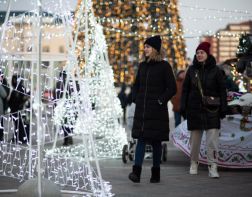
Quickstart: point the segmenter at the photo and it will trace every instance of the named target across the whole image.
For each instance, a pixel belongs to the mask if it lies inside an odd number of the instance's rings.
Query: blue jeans
[[[138,166],[142,166],[145,152],[146,140],[142,138],[139,138],[137,141],[137,143],[135,153],[135,165]],[[153,155],[153,167],[160,167],[161,158],[162,150],[161,141],[159,140],[153,140],[149,143],[152,145]]]
[[[181,114],[178,112],[174,112],[175,123],[175,127],[177,127],[181,122]]]

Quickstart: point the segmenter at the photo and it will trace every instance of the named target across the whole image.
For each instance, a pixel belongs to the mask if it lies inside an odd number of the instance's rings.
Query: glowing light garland
[[[88,61],[82,58],[80,62],[80,66],[84,66],[84,78],[88,81],[90,90],[90,95],[91,101],[94,107],[95,113],[96,123],[94,131],[94,135],[96,138],[96,143],[97,153],[99,157],[116,157],[121,156],[122,150],[123,145],[127,143],[127,137],[124,128],[120,125],[118,121],[122,115],[122,111],[119,100],[117,96],[113,81],[113,72],[112,68],[109,63],[107,55],[107,47],[105,38],[102,27],[99,23],[98,25],[96,18],[93,14],[91,0],[90,2],[90,11],[88,14],[88,24],[90,27],[90,32],[88,35],[88,40],[90,52],[88,56],[89,57]],[[79,57],[84,57],[83,50],[85,48],[84,43],[85,39],[79,40],[77,47],[79,49],[77,53]],[[85,29],[85,24],[84,19],[82,23],[82,16],[76,20],[81,20],[80,29]],[[80,10],[81,4],[76,13],[77,16],[83,10]],[[79,35],[82,35],[80,31]]]
[[[31,24],[33,20],[36,15],[33,11],[29,12],[25,12],[24,14],[12,17],[12,22],[8,26],[8,35],[3,39],[8,40],[9,45],[15,46],[15,42],[20,42],[19,38],[21,37],[28,42],[32,42],[31,29]],[[176,29],[177,27],[175,26],[171,28],[164,28],[162,32],[164,39],[169,35],[169,38],[175,39],[179,40],[184,38],[199,39],[202,34],[214,36],[217,38],[220,38],[220,36],[210,30],[205,32],[199,29]],[[55,18],[47,15],[53,15],[49,13],[44,13],[42,29],[42,38],[50,40],[59,37],[64,37],[64,33],[61,33],[63,28],[61,20],[59,18]],[[151,18],[149,15],[145,17],[140,16],[137,18],[127,17],[129,18],[107,17],[97,17],[98,21],[105,24],[110,23],[113,25],[117,25],[121,23],[124,23],[132,27],[139,23],[145,23],[152,19]],[[153,30],[147,34],[142,35],[135,31],[125,31],[119,28],[114,27],[112,28],[105,27],[105,31],[116,32],[106,37],[115,37],[117,33],[121,33],[123,37],[131,37],[146,38],[147,36],[156,35],[156,30],[160,28],[156,25],[152,25],[148,27]],[[244,20],[252,17],[250,15],[236,16],[235,15],[223,16],[211,15],[198,18],[188,16],[183,20],[190,20],[190,22],[197,22],[200,20],[214,20],[221,21],[226,19],[239,20]],[[172,17],[163,16],[165,17],[159,19],[153,18],[152,20],[156,23],[160,21],[161,22],[167,21],[172,22]],[[19,29],[15,29],[15,23],[20,23],[25,24],[23,28]],[[175,36],[171,33],[176,31],[183,32],[183,35]],[[58,9],[50,9],[50,12],[55,12],[58,16],[60,14],[55,11]],[[234,36],[238,38],[240,35],[236,34],[228,35],[228,34],[224,36]],[[16,46],[20,52],[22,47]],[[48,28],[55,32],[49,32]],[[16,35],[20,33],[20,36]],[[181,21],[181,18],[178,19]],[[67,11],[64,12],[67,13]]]
[[[222,12],[227,13],[233,13],[238,14],[236,13],[248,14],[252,14],[247,10],[236,10],[238,9],[233,10],[225,9],[227,8],[219,9],[213,8],[201,7],[197,5],[191,6],[192,5],[187,5],[182,3],[178,3],[179,5],[179,7],[192,10],[203,11],[203,12],[208,11],[212,11],[220,13]],[[164,6],[164,5],[168,7],[172,7],[174,8],[178,7],[177,4],[176,4],[171,1],[170,2],[164,1],[158,1],[142,0],[140,1],[136,0],[132,0],[128,3],[133,4],[139,3],[142,4],[151,4]],[[108,1],[104,2],[99,2],[98,4],[102,6],[103,5],[111,5],[115,3],[114,1]]]
[[[110,62],[113,66],[115,75],[115,82],[118,84],[124,83],[128,84],[132,84],[134,80],[135,72],[137,70],[136,66],[141,62],[143,54],[143,47],[144,39],[149,36],[159,34],[164,34],[162,38],[166,37],[163,43],[164,52],[167,59],[175,69],[182,69],[186,63],[185,39],[184,41],[180,16],[177,7],[161,6],[157,4],[149,4],[148,2],[134,1],[126,0],[128,1],[115,1],[111,3],[101,0],[94,0],[94,8],[96,16],[103,18],[116,18],[118,23],[114,23],[108,20],[102,23],[104,27],[106,39],[109,46],[109,51]],[[132,18],[136,21],[140,19],[138,22],[132,23],[131,21],[123,20],[120,21],[121,17],[123,19]],[[172,4],[177,4],[177,0],[171,0]],[[163,33],[167,31],[167,34]]]
[[[102,180],[95,150],[95,146],[92,135],[95,114],[92,110],[88,89],[88,82],[84,79],[80,80],[81,76],[79,74],[76,57],[69,46],[74,48],[75,44],[67,41],[72,40],[71,35],[71,29],[69,32],[70,16],[62,14],[65,9],[59,9],[57,17],[61,16],[63,20],[65,40],[68,51],[68,55],[66,63],[67,81],[75,81],[75,76],[72,71],[77,71],[80,88],[79,94],[75,86],[73,96],[65,97],[65,92],[63,98],[64,108],[67,104],[67,110],[60,111],[57,107],[54,110],[54,103],[48,98],[43,106],[36,103],[36,99],[33,95],[30,100],[33,108],[20,111],[20,115],[27,110],[31,114],[35,112],[30,121],[31,130],[30,128],[31,144],[27,146],[20,145],[17,143],[9,143],[9,140],[16,132],[11,114],[4,116],[4,140],[0,145],[0,173],[4,175],[23,180],[35,177],[41,172],[37,172],[38,158],[38,153],[35,148],[37,143],[36,121],[38,110],[41,109],[42,118],[40,128],[43,132],[42,140],[49,150],[42,153],[46,153],[42,159],[43,173],[43,177],[63,186],[67,185],[82,191],[85,196],[112,196],[111,192],[111,187],[106,181]],[[0,59],[2,72],[9,76],[15,73],[22,75],[21,79],[23,79],[28,88],[32,91],[34,86],[32,85],[34,78],[40,77],[43,85],[40,92],[51,91],[51,84],[55,84],[59,79],[55,76],[58,76],[61,69],[55,69],[54,74],[50,75],[43,73],[38,77],[32,66],[36,61],[35,54],[38,47],[34,44],[32,44],[32,58],[27,60],[27,54],[23,54],[24,63],[19,61],[20,57],[14,58],[20,51],[16,48],[6,47],[1,53]],[[85,150],[85,154],[80,157],[80,153],[70,156],[66,154],[57,154],[57,148],[50,148],[50,144],[55,141],[55,137],[57,137],[58,133],[55,136],[54,129],[56,122],[56,126],[62,125],[62,118],[68,119],[66,123],[74,127],[74,132],[79,133],[83,140],[82,150]],[[32,26],[36,24],[35,20],[31,25],[33,42],[37,39],[35,28]],[[25,124],[25,119],[19,118],[20,124]],[[95,169],[91,165],[91,160],[95,162]],[[56,5],[62,8],[62,1]],[[5,38],[3,45],[8,45],[7,41]],[[76,119],[74,115],[78,111],[78,118]],[[54,116],[55,112],[61,113]],[[62,137],[62,131],[58,134]],[[58,106],[63,106],[60,102]],[[5,31],[4,27],[1,31]],[[31,168],[27,167],[31,164]],[[97,173],[93,170],[96,169]]]
[[[138,19],[129,17],[127,18],[108,17],[98,17],[98,21],[102,23],[109,22],[113,24],[122,23],[127,23],[131,26],[132,26],[139,22],[143,22],[147,21],[152,18],[149,16],[144,17],[140,16]],[[249,19],[252,17],[251,15],[235,16],[232,15],[228,16],[223,16],[210,15],[206,16],[199,17],[195,17],[187,16],[189,17],[182,19],[184,20],[188,20],[193,22],[197,22],[201,20],[218,20],[220,21],[228,19],[227,20],[233,19],[231,20],[240,20]],[[171,21],[171,17],[168,17],[164,16],[164,18],[158,19],[154,18],[151,20],[154,20],[156,22],[160,20],[161,21]],[[179,20],[182,21],[181,17]]]

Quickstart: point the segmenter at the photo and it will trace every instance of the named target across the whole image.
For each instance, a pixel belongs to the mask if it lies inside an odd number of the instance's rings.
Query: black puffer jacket
[[[132,137],[135,138],[144,137],[142,138],[153,140],[169,140],[169,119],[168,112],[167,103],[176,92],[176,84],[173,72],[171,67],[168,62],[164,61],[156,62],[152,61],[148,63],[144,62],[140,63],[135,83],[133,87],[133,100],[136,104],[132,133]],[[157,101],[160,100],[161,104]]]
[[[193,65],[189,67],[184,81],[182,94],[181,101],[181,113],[186,114],[188,127],[188,130],[203,130],[216,128],[219,129],[220,127],[220,119],[225,117],[225,113],[227,108],[226,93],[225,82],[221,70],[216,66],[216,62],[213,56],[209,55],[206,61],[205,65],[200,64],[194,56]],[[207,108],[203,106],[202,97],[199,90],[198,85],[198,81],[196,75],[197,71],[199,73],[199,77],[201,81],[204,96],[209,96],[220,97],[221,103],[220,107],[214,108]]]

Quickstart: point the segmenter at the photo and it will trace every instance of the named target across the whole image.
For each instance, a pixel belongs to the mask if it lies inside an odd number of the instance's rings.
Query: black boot
[[[152,167],[151,170],[151,174],[150,183],[159,183],[160,181],[160,167]]]
[[[134,165],[133,164],[133,169],[131,173],[130,173],[128,177],[131,181],[135,183],[139,183],[140,181],[140,179],[142,167]]]
[[[72,136],[69,136],[68,139],[68,143],[69,145],[73,145],[73,140]]]
[[[64,137],[63,147],[64,146],[68,146],[69,144],[69,140],[68,136],[66,137]]]

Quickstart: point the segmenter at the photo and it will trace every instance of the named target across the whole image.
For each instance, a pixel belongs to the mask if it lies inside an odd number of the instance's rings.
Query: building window
[[[45,68],[49,67],[49,61],[42,61],[42,67]]]
[[[42,51],[43,52],[50,52],[50,47],[48,46],[43,46]]]
[[[59,46],[59,51],[60,53],[64,53],[65,51],[65,50],[64,46]]]
[[[32,52],[32,46],[28,46],[30,47],[27,47],[27,52]]]

